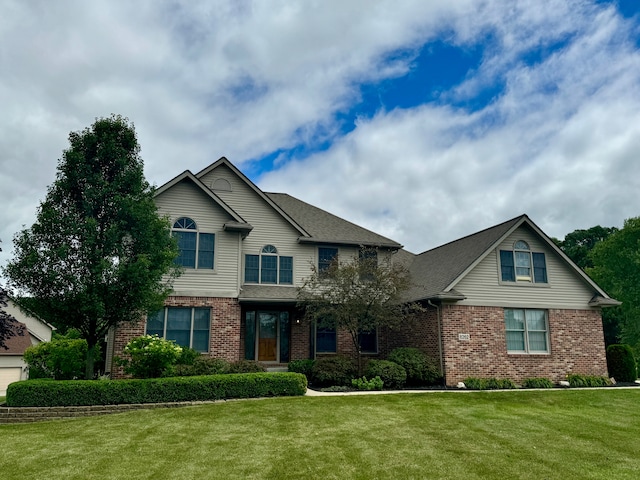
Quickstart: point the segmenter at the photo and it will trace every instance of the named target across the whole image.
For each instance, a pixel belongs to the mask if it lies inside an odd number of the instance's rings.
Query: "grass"
[[[0,426],[0,438],[3,444],[0,466],[3,480],[35,478],[63,479],[208,479],[296,479],[301,478],[352,479],[508,479],[635,479],[640,477],[640,418],[637,414],[640,389],[606,389],[521,392],[440,393],[326,397],[279,398],[229,402],[177,409],[145,410],[107,416],[29,424]]]

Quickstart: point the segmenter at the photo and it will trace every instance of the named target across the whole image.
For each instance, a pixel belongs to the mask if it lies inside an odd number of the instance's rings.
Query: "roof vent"
[[[231,192],[232,188],[230,183],[227,179],[221,178],[219,178],[212,181],[211,185],[211,189],[215,191],[224,191]]]

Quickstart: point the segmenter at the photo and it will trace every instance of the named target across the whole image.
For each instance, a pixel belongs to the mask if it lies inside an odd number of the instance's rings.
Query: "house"
[[[110,333],[107,354],[107,366],[131,338],[148,333],[163,336],[212,356],[230,360],[251,359],[276,367],[293,360],[350,352],[351,344],[346,332],[318,328],[305,322],[296,306],[297,288],[311,272],[311,264],[325,269],[334,257],[355,257],[363,247],[376,247],[379,257],[405,264],[411,273],[414,286],[407,294],[407,301],[419,301],[426,309],[421,318],[401,330],[364,333],[361,338],[364,353],[381,359],[397,346],[414,346],[423,349],[439,364],[447,384],[454,385],[467,376],[496,376],[518,381],[527,377],[544,376],[557,381],[569,373],[607,375],[601,315],[601,307],[618,304],[568,259],[526,215],[417,255],[404,250],[399,243],[340,218],[286,194],[263,192],[225,158],[194,174],[187,170],[156,190],[158,213],[169,216],[181,253],[176,261],[185,267],[163,309],[134,325],[122,325]],[[112,367],[112,376],[122,376],[122,371]]]
[[[7,349],[0,348],[0,396],[4,396],[8,385],[16,381],[28,379],[27,366],[23,359],[23,355],[26,348],[44,341],[50,341],[54,327],[32,315],[23,312],[11,297],[7,301],[7,307],[3,310],[16,319],[24,331],[23,335],[14,335],[9,338],[6,343]]]

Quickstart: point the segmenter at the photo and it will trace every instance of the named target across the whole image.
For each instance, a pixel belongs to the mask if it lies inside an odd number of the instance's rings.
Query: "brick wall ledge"
[[[0,424],[26,423],[83,417],[125,412],[135,410],[145,409],[174,408],[225,402],[228,400],[216,400],[211,401],[172,402],[164,403],[130,404],[107,405],[85,406],[51,407],[9,407],[4,405],[0,405]]]

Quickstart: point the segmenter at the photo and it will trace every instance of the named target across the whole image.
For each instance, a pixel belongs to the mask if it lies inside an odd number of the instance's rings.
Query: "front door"
[[[258,312],[258,361],[277,361],[278,359],[277,353],[278,347],[278,317],[277,313],[271,312]]]
[[[289,349],[290,331],[289,312],[285,310],[255,310],[245,310],[245,359],[250,360],[256,360],[262,362],[280,362],[285,363],[289,361]]]

